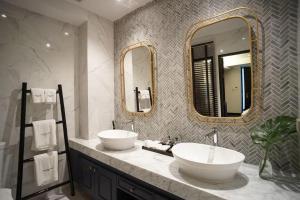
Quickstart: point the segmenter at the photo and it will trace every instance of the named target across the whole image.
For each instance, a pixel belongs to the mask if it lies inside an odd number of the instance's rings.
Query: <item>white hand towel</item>
[[[12,196],[11,189],[7,188],[0,188],[0,200],[13,200]]]
[[[142,110],[144,112],[149,112],[147,111],[151,110],[151,108],[150,95],[148,90],[140,90],[139,105],[140,110]]]
[[[149,99],[150,98],[149,91],[150,90],[140,90],[140,98],[143,99]]]
[[[55,104],[56,102],[56,89],[46,89],[44,90],[45,92],[45,102],[51,104]]]
[[[58,181],[58,155],[57,151],[53,151],[51,152],[42,154],[34,156],[35,172],[36,182],[38,186],[41,186]]]
[[[32,150],[37,151],[41,151],[53,148],[54,147],[57,145],[56,132],[56,123],[54,119],[52,119],[48,120],[36,121],[32,122],[33,126],[33,135]]]
[[[33,102],[34,103],[41,103],[45,102],[45,98],[44,89],[38,88],[31,88],[31,94]]]

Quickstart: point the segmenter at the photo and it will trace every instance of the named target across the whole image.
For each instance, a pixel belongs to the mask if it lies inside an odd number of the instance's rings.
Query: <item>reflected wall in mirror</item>
[[[155,52],[152,46],[148,44],[144,43],[140,43],[129,47],[123,50],[121,56],[121,64],[122,94],[122,105],[124,110],[131,115],[146,115],[152,111],[154,106],[155,100],[156,87],[155,82]]]
[[[192,75],[193,99],[194,108],[200,115],[211,117],[240,117],[250,109],[252,102],[252,66],[251,62],[252,58],[251,51],[251,36],[250,27],[246,21],[239,17],[233,17],[205,26],[197,30],[192,36],[190,45],[191,51]]]

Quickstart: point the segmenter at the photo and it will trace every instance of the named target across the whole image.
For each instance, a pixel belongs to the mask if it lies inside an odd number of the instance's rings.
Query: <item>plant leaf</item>
[[[296,133],[296,118],[288,116],[279,116],[274,119],[270,119],[260,126],[254,128],[250,130],[251,132],[251,138],[254,143],[260,145],[265,149],[269,148],[272,145],[282,140],[291,134]]]

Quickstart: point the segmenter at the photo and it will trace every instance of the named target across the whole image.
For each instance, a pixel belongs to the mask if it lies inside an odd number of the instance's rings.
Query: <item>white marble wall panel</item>
[[[28,82],[28,87],[57,88],[57,84],[62,84],[63,88],[69,137],[74,137],[77,133],[75,122],[76,116],[76,112],[78,108],[77,101],[74,96],[75,89],[74,85],[75,47],[77,40],[77,28],[71,25],[21,9],[6,3],[0,1],[0,12],[6,14],[7,18],[0,18],[0,119],[0,141],[4,141],[7,145],[6,154],[4,162],[0,164],[5,164],[5,172],[2,181],[4,181],[6,187],[14,186],[16,182],[17,159],[19,136],[20,110],[20,91],[22,82]],[[29,101],[28,103],[27,122],[34,120],[40,120],[50,118],[60,119],[60,108],[55,106],[39,105],[34,105]],[[33,185],[32,164],[25,168],[24,187],[34,189]],[[25,157],[32,155],[28,148],[31,144],[30,129],[29,127],[26,142]],[[60,144],[63,149],[62,137],[60,137]],[[46,47],[46,43],[50,43],[51,47]],[[63,33],[69,32],[68,37]],[[61,127],[58,132],[62,134]]]
[[[78,78],[79,82],[76,84],[78,84],[79,92],[79,105],[80,103],[79,110],[79,136],[84,139],[88,139],[88,88],[87,57],[87,22],[86,22],[79,27],[79,43],[78,54],[79,52],[78,60],[79,58],[78,74]]]
[[[88,39],[87,42],[87,62],[88,84],[88,116],[89,138],[94,138],[99,131],[112,128],[112,121],[114,118],[114,56],[113,23],[110,21],[90,13],[88,17],[87,32]]]

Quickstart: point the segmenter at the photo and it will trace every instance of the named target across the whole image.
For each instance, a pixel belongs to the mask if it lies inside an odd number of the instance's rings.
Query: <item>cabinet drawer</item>
[[[142,199],[147,200],[151,200],[153,199],[153,195],[152,192],[148,191],[145,189],[138,186],[132,182],[128,180],[121,177],[119,177],[118,182],[119,187],[128,192],[133,194]]]
[[[95,193],[98,199],[103,200],[114,200],[116,195],[116,188],[115,190],[116,184],[116,175],[113,173],[99,166],[97,166],[96,174],[95,179],[96,177],[95,188]]]
[[[80,179],[79,184],[81,185],[90,192],[92,192],[94,183],[94,178],[95,165],[93,163],[86,159],[82,157],[80,159],[80,176],[79,174]]]

